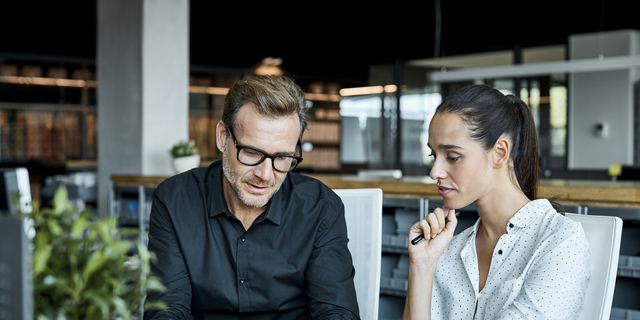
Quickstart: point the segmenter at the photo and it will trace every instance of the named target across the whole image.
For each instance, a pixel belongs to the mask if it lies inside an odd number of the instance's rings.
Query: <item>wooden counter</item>
[[[542,180],[539,189],[539,198],[549,198],[560,195],[558,202],[564,205],[601,206],[608,207],[621,207],[640,208],[640,182],[618,182],[575,180]],[[434,181],[427,176],[423,177],[409,176],[400,179],[386,178],[362,178],[352,175],[311,174],[311,176],[320,180],[330,187],[336,189],[343,188],[347,189],[356,188],[382,188],[385,197],[407,197],[440,198],[437,192],[437,187]],[[142,185],[150,188],[154,188],[168,177],[125,175],[112,175],[111,179],[115,186],[137,186]]]

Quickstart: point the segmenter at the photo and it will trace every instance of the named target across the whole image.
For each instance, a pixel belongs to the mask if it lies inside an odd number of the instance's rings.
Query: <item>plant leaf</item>
[[[54,210],[57,212],[62,212],[66,211],[67,207],[69,206],[68,195],[66,188],[64,186],[60,186],[56,191],[53,198]]]

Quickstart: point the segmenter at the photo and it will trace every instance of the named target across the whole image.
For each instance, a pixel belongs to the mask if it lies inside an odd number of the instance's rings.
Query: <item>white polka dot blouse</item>
[[[576,319],[583,306],[583,301],[589,280],[589,254],[588,245],[581,224],[563,216],[555,211],[547,199],[538,199],[530,202],[518,211],[507,223],[507,233],[500,238],[494,250],[486,283],[483,289],[479,291],[479,275],[475,241],[480,219],[471,227],[455,236],[439,259],[434,282],[432,306],[432,319]]]

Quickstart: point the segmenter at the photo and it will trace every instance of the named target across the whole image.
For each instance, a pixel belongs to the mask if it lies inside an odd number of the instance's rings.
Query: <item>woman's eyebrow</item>
[[[439,146],[438,144],[438,149],[443,150],[457,150],[464,149],[461,147],[456,145],[446,144],[440,144]],[[430,144],[427,144],[427,146],[433,150],[433,149]]]
[[[439,149],[446,150],[455,150],[462,149],[462,147],[455,145],[442,144],[438,146]]]

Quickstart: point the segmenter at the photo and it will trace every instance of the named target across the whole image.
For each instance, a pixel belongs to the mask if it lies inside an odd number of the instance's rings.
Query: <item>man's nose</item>
[[[268,181],[272,179],[274,174],[273,164],[273,160],[271,158],[267,157],[263,162],[256,166],[254,170],[254,174],[261,179],[265,181]]]

